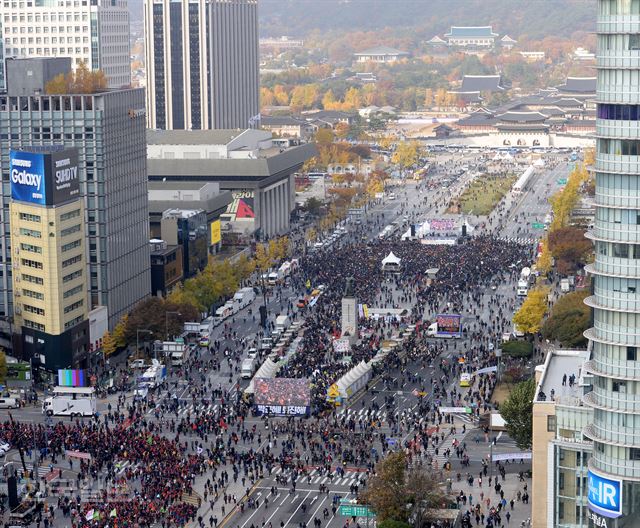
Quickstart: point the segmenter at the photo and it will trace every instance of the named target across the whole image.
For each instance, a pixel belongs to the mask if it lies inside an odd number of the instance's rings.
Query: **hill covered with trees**
[[[261,34],[270,36],[281,35],[305,36],[316,30],[323,32],[336,30],[341,32],[362,31],[391,28],[404,33],[410,28],[416,38],[430,38],[435,34],[441,34],[447,31],[451,25],[492,25],[497,33],[538,40],[548,36],[570,37],[573,32],[589,32],[595,30],[596,0],[355,0],[259,0]]]

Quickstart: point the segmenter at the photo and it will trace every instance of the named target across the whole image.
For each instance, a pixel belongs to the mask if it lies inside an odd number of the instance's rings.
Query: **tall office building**
[[[71,57],[74,68],[82,61],[92,70],[100,69],[106,74],[109,88],[119,88],[131,85],[130,58],[130,38],[129,15],[127,0],[2,0],[0,4],[0,17],[5,56],[21,58],[42,57]]]
[[[111,327],[139,301],[149,295],[150,274],[148,192],[147,186],[144,89],[111,90],[89,94],[57,95],[43,95],[43,87],[48,80],[46,63],[62,59],[24,59],[7,61],[8,95],[0,95],[0,165],[4,182],[10,182],[10,151],[29,147],[59,145],[78,148],[80,193],[84,196],[86,215],[84,225],[88,248],[88,280],[90,308],[106,305]],[[8,207],[11,196],[9,187],[5,185],[1,199],[3,207],[0,234],[0,315],[11,315],[13,311],[11,264],[14,256],[11,251]]]
[[[589,461],[588,492],[591,525],[613,528],[628,528],[640,526],[640,87],[640,0],[598,0],[597,112],[596,199],[596,216],[594,228],[587,235],[595,244],[595,261],[586,268],[593,278],[593,295],[584,302],[593,309],[593,326],[585,333],[592,347],[592,357],[585,367],[594,375],[593,391],[585,395],[584,402],[593,408],[593,421],[585,427],[584,434],[593,441],[593,454]]]
[[[251,120],[259,111],[258,0],[144,0],[145,48],[148,126],[154,129],[243,129],[250,126]]]
[[[85,366],[89,342],[88,298],[84,222],[84,201],[80,193],[77,149],[48,148],[10,151],[10,183],[12,199],[10,205],[10,238],[12,250],[12,269],[14,308],[14,327],[21,335],[23,355],[33,364],[51,372],[66,368]]]

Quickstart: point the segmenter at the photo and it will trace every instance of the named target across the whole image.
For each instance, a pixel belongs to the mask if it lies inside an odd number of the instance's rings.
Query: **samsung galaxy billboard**
[[[11,195],[13,200],[40,205],[53,205],[62,203],[80,197],[79,184],[79,174],[77,149],[67,149],[52,151],[12,150],[10,154],[10,169]]]

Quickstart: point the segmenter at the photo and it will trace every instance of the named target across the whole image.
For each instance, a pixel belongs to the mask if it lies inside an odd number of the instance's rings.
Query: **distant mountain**
[[[446,32],[451,25],[492,25],[497,33],[537,39],[547,36],[568,36],[577,31],[591,32],[595,30],[597,0],[259,0],[261,35],[269,36],[288,35],[301,37],[314,30],[326,31],[335,30],[346,31],[373,30],[391,27],[403,31],[411,28],[430,36]]]

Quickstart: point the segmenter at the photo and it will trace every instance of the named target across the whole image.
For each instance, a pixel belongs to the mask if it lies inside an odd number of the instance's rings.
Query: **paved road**
[[[253,509],[245,501],[242,512],[238,506],[223,523],[234,528],[255,528],[270,524],[274,527],[309,526],[317,517],[323,526],[344,526],[346,520],[335,512],[336,500],[354,498],[356,490],[365,485],[366,465],[355,460],[330,462],[328,472],[308,459],[305,475],[297,476],[279,466],[263,471],[262,478],[239,478],[230,483],[225,492],[239,499],[248,488],[252,499],[259,504]],[[457,378],[443,385],[438,366],[442,360],[451,361],[468,350],[469,343],[461,340],[447,343],[435,362],[430,363],[420,359],[410,360],[404,368],[390,370],[386,379],[378,378],[370,384],[369,390],[354,398],[348,407],[336,410],[335,420],[343,423],[354,421],[356,433],[362,424],[378,422],[377,436],[370,445],[375,449],[374,459],[389,450],[398,448],[411,439],[416,428],[423,426],[428,418],[425,409],[435,405],[462,403]],[[396,189],[397,199],[376,204],[367,211],[362,225],[348,224],[349,234],[336,244],[336,249],[350,241],[376,238],[384,226],[405,214],[409,217],[405,225],[431,218],[449,216],[443,211],[449,196],[459,193],[472,177],[468,172],[456,179],[446,191],[413,182]],[[542,235],[542,231],[532,229],[530,223],[543,218],[549,209],[547,199],[557,188],[555,181],[568,173],[568,165],[563,163],[554,169],[537,172],[527,191],[516,197],[508,197],[491,218],[496,223],[502,211],[504,225],[495,235],[528,240],[533,249],[533,240]],[[254,303],[227,323],[237,338],[225,334],[225,326],[216,327],[211,339],[220,343],[220,352],[212,354],[203,349],[199,352],[204,360],[213,359],[221,365],[219,369],[210,369],[197,375],[193,382],[222,390],[225,401],[239,382],[238,362],[227,363],[222,351],[248,348],[260,333],[256,313],[263,300],[259,296]],[[171,368],[167,383],[156,399],[169,401],[176,395],[180,405],[166,415],[166,419],[155,417],[156,409],[146,409],[146,420],[166,424],[168,418],[177,422],[202,412],[216,415],[223,406],[222,398],[192,399],[189,391],[195,386],[183,376],[178,368]],[[447,460],[453,461],[453,473],[460,470],[460,463],[444,454],[456,442],[467,442],[470,465],[463,470],[474,473],[482,469],[482,460],[489,456],[483,434],[476,444],[476,423],[467,416],[457,417],[453,424],[432,424],[442,428],[443,441],[433,463],[440,469]],[[512,312],[517,306],[514,282],[507,281],[484,291],[480,306],[470,303],[463,314],[466,327],[479,329],[479,321],[489,321],[492,315],[490,302],[498,297],[504,309]],[[287,433],[275,433],[261,418],[249,417],[247,427],[255,426],[256,438],[249,443],[240,442],[237,447],[242,452],[263,448],[267,442],[273,442],[274,448],[287,439]],[[294,306],[299,293],[284,285],[277,293],[268,296],[270,319],[287,310],[290,301]],[[233,510],[231,501],[224,509],[220,499],[212,508],[205,502],[201,512],[206,520],[211,514],[220,522]],[[12,411],[15,419],[33,422],[44,420],[38,406]],[[63,461],[52,462],[45,459],[43,465],[64,468],[63,478],[74,479],[76,470]],[[503,434],[494,448],[501,453],[514,451],[513,442]],[[118,394],[99,402],[100,415],[117,406]],[[472,164],[479,161],[475,154],[453,159],[450,164]],[[359,440],[355,438],[333,439],[337,442],[352,442],[355,448]],[[194,488],[203,496],[204,482],[197,481]],[[446,169],[434,172],[433,178],[447,176]],[[17,463],[16,451],[7,454],[7,459]],[[435,397],[434,385],[439,382],[440,395]],[[308,452],[300,447],[302,460],[308,458]],[[394,302],[400,303],[399,292],[394,292]],[[477,218],[477,223],[488,222],[488,218]],[[427,393],[424,398],[416,396],[417,391]],[[0,411],[0,419],[7,417],[7,411]],[[133,395],[126,394],[128,404]],[[344,474],[337,474],[338,466]]]

